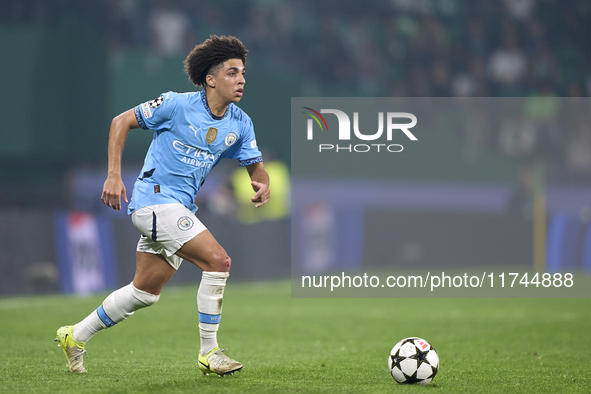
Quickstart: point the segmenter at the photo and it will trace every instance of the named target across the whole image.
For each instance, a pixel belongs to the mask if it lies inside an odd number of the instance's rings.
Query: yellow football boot
[[[76,342],[73,337],[73,330],[74,326],[63,326],[58,329],[55,341],[58,341],[58,346],[62,348],[69,364],[67,364],[69,372],[80,373],[85,373],[87,372],[83,364],[83,357],[86,352],[84,342]]]
[[[209,373],[215,373],[221,376],[226,376],[233,375],[234,372],[242,370],[243,366],[241,363],[230,358],[222,353],[228,349],[221,349],[218,346],[207,354],[208,355],[203,356],[199,353],[198,361],[200,368],[204,375],[209,375]]]

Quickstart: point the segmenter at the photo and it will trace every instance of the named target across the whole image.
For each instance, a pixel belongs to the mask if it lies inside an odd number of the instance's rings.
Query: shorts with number
[[[137,210],[132,213],[132,222],[142,235],[137,246],[137,251],[163,255],[166,260],[174,269],[178,269],[183,259],[175,254],[184,244],[206,229],[206,228],[188,208],[181,204],[172,203],[174,204],[161,204],[144,207]]]

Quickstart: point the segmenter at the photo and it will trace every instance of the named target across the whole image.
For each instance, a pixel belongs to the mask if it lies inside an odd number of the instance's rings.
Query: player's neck
[[[206,91],[206,97],[207,103],[212,114],[218,117],[223,117],[230,103],[226,102],[223,98],[216,94],[214,90],[206,88],[205,93]]]

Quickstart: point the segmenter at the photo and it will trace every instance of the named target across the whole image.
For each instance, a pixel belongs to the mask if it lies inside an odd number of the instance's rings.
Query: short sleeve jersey
[[[252,122],[248,115],[234,104],[230,104],[222,118],[213,115],[208,105],[205,92],[180,93],[168,92],[151,101],[143,103],[134,108],[136,118],[141,128],[154,130],[154,135],[139,176],[135,183],[131,201],[128,208],[129,214],[145,206],[178,202],[184,205],[194,213],[197,209],[194,200],[205,179],[211,170],[222,158],[237,159],[242,167],[262,161],[262,156],[257,146]]]

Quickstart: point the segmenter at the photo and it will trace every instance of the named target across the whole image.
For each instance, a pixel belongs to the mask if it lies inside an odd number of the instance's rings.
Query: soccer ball
[[[402,340],[395,345],[391,351],[388,360],[388,366],[392,376],[398,383],[411,384],[416,383],[426,385],[432,381],[438,371],[439,365],[439,358],[437,353],[429,343],[423,339],[416,337],[410,337]]]

